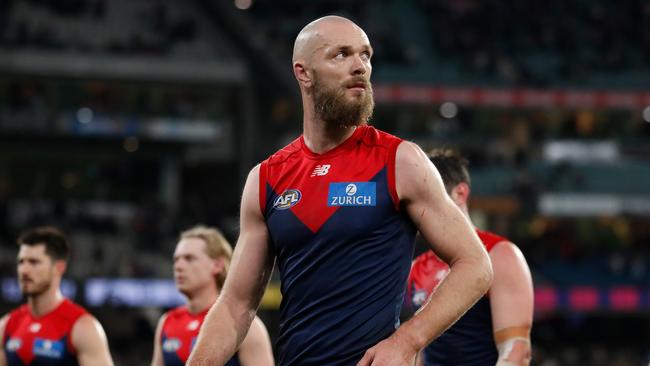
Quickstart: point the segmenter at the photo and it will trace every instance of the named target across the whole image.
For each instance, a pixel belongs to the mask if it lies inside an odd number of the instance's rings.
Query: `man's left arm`
[[[80,366],[113,366],[113,362],[110,354],[106,335],[100,323],[90,314],[86,314],[78,319],[72,329],[72,342],[76,350],[78,362]]]
[[[448,196],[438,172],[421,149],[415,144],[403,141],[397,149],[395,172],[397,193],[403,208],[417,227],[423,237],[431,246],[434,252],[450,266],[450,271],[446,278],[415,315],[401,326],[393,335],[368,350],[358,365],[362,366],[371,365],[412,365],[418,352],[441,334],[474,304],[489,288],[492,278],[492,271],[489,258],[485,249],[469,221]]]
[[[493,283],[490,289],[490,302],[495,343],[499,352],[498,366],[528,366],[531,358],[531,349],[530,334],[533,318],[534,299],[532,278],[529,268],[521,251],[512,243],[504,241],[494,246],[490,252],[490,257],[493,265],[494,277]]]

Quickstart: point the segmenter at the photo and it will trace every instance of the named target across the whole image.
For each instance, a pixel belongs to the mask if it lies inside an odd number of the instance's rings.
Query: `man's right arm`
[[[260,302],[273,268],[274,258],[269,246],[269,235],[259,202],[259,164],[249,174],[244,190],[241,204],[240,235],[234,250],[232,263],[222,291],[217,301],[209,311],[201,328],[197,343],[188,360],[187,365],[192,366],[224,365],[236,351],[246,335]]]
[[[0,366],[6,366],[7,364],[6,355],[4,351],[4,344],[5,342],[4,335],[6,327],[9,318],[8,314],[0,318]]]
[[[152,357],[151,366],[164,366],[162,348],[161,346],[162,330],[164,324],[167,316],[167,314],[163,314],[160,318],[156,328],[154,340],[153,356]]]

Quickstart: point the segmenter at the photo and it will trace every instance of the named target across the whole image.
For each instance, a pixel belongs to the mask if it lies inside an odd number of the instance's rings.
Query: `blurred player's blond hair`
[[[228,271],[232,256],[232,247],[221,231],[215,228],[199,225],[182,232],[180,236],[181,239],[196,238],[203,240],[205,244],[205,248],[206,252],[210,258],[217,259],[222,258],[224,262],[224,269],[215,276],[217,286],[220,291],[224,284]]]

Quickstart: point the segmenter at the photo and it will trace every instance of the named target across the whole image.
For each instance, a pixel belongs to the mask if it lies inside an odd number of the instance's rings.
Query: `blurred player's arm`
[[[72,343],[76,349],[78,362],[80,366],[112,366],[113,362],[110,354],[106,335],[100,323],[90,314],[86,314],[79,318],[75,323],[72,330]]]
[[[531,351],[530,332],[532,324],[534,300],[532,277],[529,268],[523,255],[517,246],[509,242],[502,242],[493,247],[490,253],[494,274],[494,280],[490,290],[490,301],[495,342],[499,352],[498,366],[528,366],[531,358]]]
[[[274,259],[269,246],[269,234],[259,204],[259,164],[249,174],[243,193],[241,206],[240,235],[234,251],[232,263],[221,294],[207,315],[200,331],[196,346],[190,356],[187,365],[194,366],[222,365],[232,357],[245,337],[255,314],[273,269]]]
[[[164,366],[162,350],[161,345],[162,329],[168,314],[163,314],[160,318],[157,325],[155,333],[153,353],[152,357],[151,366]]]
[[[402,142],[397,149],[395,170],[396,188],[401,204],[417,227],[425,240],[430,243],[434,252],[450,266],[450,271],[446,278],[413,317],[396,330],[394,334],[366,352],[359,365],[389,364],[402,365],[412,365],[418,352],[441,334],[474,304],[489,288],[492,278],[492,271],[489,258],[485,249],[470,223],[460,210],[447,195],[441,177],[424,152],[414,143]]]
[[[6,342],[5,338],[4,340],[5,335],[5,331],[9,316],[8,314],[0,318],[0,366],[6,366],[7,364],[6,355],[4,351],[4,345]]]
[[[257,317],[255,317],[246,336],[239,349],[238,356],[240,363],[244,366],[275,366],[270,338],[264,323]]]

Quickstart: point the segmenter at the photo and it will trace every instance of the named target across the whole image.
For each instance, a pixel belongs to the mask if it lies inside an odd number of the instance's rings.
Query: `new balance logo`
[[[327,174],[331,166],[330,164],[324,164],[322,165],[317,165],[311,175],[311,177],[318,176],[323,176]]]

